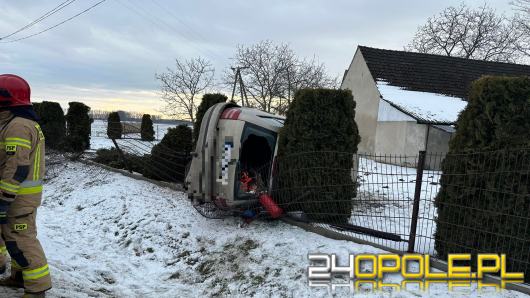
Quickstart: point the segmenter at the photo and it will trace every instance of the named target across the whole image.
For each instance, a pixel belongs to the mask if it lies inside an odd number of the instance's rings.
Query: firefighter
[[[45,254],[37,237],[36,222],[37,208],[41,205],[42,191],[42,180],[45,172],[44,163],[44,136],[40,127],[36,122],[37,118],[30,101],[30,87],[25,80],[15,75],[0,75],[0,225],[1,229],[0,252],[2,256],[0,260],[4,262],[4,271],[7,252],[11,258],[11,276],[0,281],[0,286],[5,286],[17,288],[24,288],[24,297],[45,297],[45,292],[51,288],[51,279]]]

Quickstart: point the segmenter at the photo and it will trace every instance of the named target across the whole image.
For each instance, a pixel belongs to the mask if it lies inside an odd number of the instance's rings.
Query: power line
[[[187,30],[186,30],[192,37],[192,39],[195,35],[196,39],[203,40],[204,46],[207,48],[203,49],[215,56],[222,59],[226,59],[227,58],[220,55],[214,50],[210,50],[211,47],[209,43],[210,41],[201,34],[191,26],[186,23],[179,18],[180,17],[171,11],[173,10],[163,7],[158,1],[154,0],[152,0],[152,4],[153,3],[166,13],[183,25]],[[191,42],[193,42],[193,40],[186,38],[187,39]]]
[[[154,0],[151,1],[162,10],[171,16],[188,29],[188,32],[195,35],[206,43],[209,41],[202,35],[197,31],[180,19],[180,17],[172,12],[172,10],[165,7],[161,5],[158,1]]]
[[[12,40],[6,41],[0,41],[0,43],[10,43],[19,41],[23,40],[39,35],[55,28],[79,16],[87,12],[106,1],[107,0],[102,0],[84,10],[77,14],[58,23],[54,25],[36,33],[20,38]]]
[[[78,0],[68,0],[61,3],[57,6],[44,14],[30,23],[15,31],[10,34],[6,35],[7,36],[0,37],[0,40],[10,37],[33,26],[38,23],[42,21],[56,13]]]
[[[127,5],[120,0],[116,0],[116,2],[144,19],[152,24],[156,27],[166,30],[172,31],[177,33],[177,36],[187,41],[188,41],[187,45],[192,48],[202,53],[207,57],[213,60],[216,57],[224,60],[220,55],[206,48],[196,46],[193,40],[184,34],[172,24],[168,22],[166,18],[154,16],[149,12],[151,10],[140,7],[135,6],[141,3],[136,3],[132,1],[128,2],[124,1]],[[166,13],[168,11],[163,9]],[[140,4],[144,4],[144,2]]]

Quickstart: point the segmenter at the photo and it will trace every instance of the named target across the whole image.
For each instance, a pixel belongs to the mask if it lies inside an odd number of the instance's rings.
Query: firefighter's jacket
[[[39,125],[35,121],[19,117],[15,117],[11,112],[3,111],[0,114],[0,189],[3,194],[2,199],[8,201],[13,202],[20,207],[37,207],[41,204],[42,182],[45,171],[44,148],[45,150],[44,136]]]

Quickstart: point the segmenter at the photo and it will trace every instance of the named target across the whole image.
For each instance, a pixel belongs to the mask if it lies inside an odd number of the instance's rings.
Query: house
[[[351,89],[356,103],[356,120],[361,138],[359,152],[382,155],[389,154],[403,156],[401,164],[414,165],[416,156],[420,150],[443,155],[448,151],[448,143],[455,130],[454,125],[460,112],[465,108],[468,91],[472,82],[484,75],[530,76],[530,65],[525,65],[475,60],[437,55],[381,49],[359,46],[349,67],[345,72],[341,85],[341,89]],[[432,160],[428,168],[439,168],[439,160]]]

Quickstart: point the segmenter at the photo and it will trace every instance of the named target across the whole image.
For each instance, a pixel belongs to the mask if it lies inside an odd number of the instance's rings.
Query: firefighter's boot
[[[0,280],[0,286],[4,287],[15,288],[24,288],[24,285],[21,277],[20,279],[9,277],[7,277]]]
[[[31,293],[27,293],[27,292],[21,297],[24,298],[45,298],[45,292]]]
[[[1,275],[5,273],[7,269],[8,255],[7,249],[3,240],[0,237],[0,275]]]

